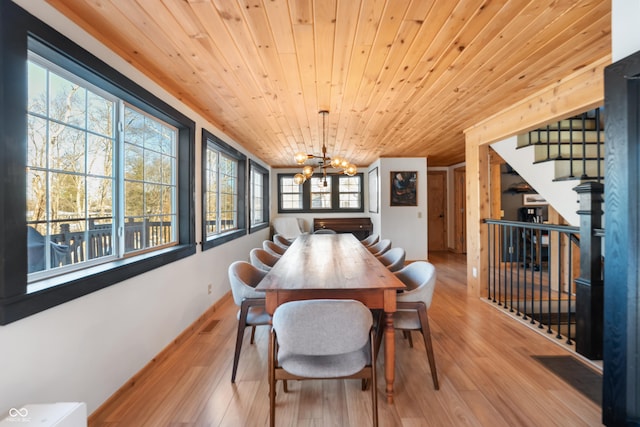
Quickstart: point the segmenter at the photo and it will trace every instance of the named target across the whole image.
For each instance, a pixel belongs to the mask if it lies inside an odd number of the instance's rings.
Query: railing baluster
[[[520,302],[520,291],[521,287],[520,274],[520,259],[521,251],[521,246],[522,245],[518,244],[518,255],[516,260],[517,268],[516,266],[517,278],[517,309],[516,313],[519,317],[521,315]],[[520,241],[519,237],[520,237],[521,232],[519,227],[516,227],[516,234],[517,232],[516,238],[518,242]]]
[[[531,286],[531,302],[530,323],[535,325],[535,260],[534,237],[534,229],[529,227],[529,231],[530,259],[530,264]]]
[[[557,333],[556,336],[557,339],[561,339],[562,337],[560,329],[560,323],[562,308],[562,270],[560,267],[558,270],[558,305],[557,309],[558,323],[556,329]],[[558,265],[561,266],[561,245],[559,245],[558,250]],[[570,257],[568,260],[569,270],[571,269],[571,262]],[[570,241],[569,244],[570,247]]]
[[[572,291],[571,293],[573,279],[572,274],[572,270],[570,267],[567,272],[568,278],[568,285],[567,293],[568,297],[567,312],[567,321],[568,327],[566,344],[571,345],[573,344],[571,338],[572,334],[571,333],[571,315],[572,295]],[[572,252],[573,248],[570,242],[568,245],[568,254],[569,266],[572,262]]]
[[[538,262],[538,276],[540,297],[539,298],[539,321],[538,328],[543,329],[543,292],[544,290],[542,278],[542,266],[543,260],[542,247],[543,249],[542,240],[542,232],[539,230],[535,230],[537,239],[536,243],[537,251],[536,257]],[[550,289],[546,292],[550,294]],[[548,295],[548,299],[551,297]]]
[[[551,256],[552,252],[551,249],[552,241],[558,240],[558,249],[557,251],[560,255],[560,250],[561,246],[560,242],[561,240],[561,236],[560,232],[553,231],[549,231],[549,233],[547,261],[548,265],[547,272],[547,278],[549,289],[549,295],[547,307],[547,313],[549,313],[549,320],[547,323],[547,333],[552,333],[550,317],[552,312],[552,300],[551,296],[552,286],[552,268]],[[560,270],[560,260],[557,265],[558,265],[558,270]],[[554,236],[554,239],[551,237]],[[557,285],[560,287],[560,284]]]
[[[491,239],[493,229],[497,226],[494,224],[488,224],[487,242],[488,274],[488,283],[487,287],[488,289],[488,293],[487,298],[491,301],[493,290],[492,283],[495,284],[495,275],[493,270],[494,266],[494,263],[492,263],[492,253],[493,255],[492,237]],[[493,302],[495,302],[495,297],[493,294]]]
[[[562,128],[561,121],[557,121],[557,136],[558,134],[557,141],[557,150],[558,150],[557,154],[557,158],[559,158],[559,159],[563,157],[562,150]]]
[[[500,236],[502,241],[502,245],[500,249],[500,263],[502,267],[500,275],[498,277],[498,305],[502,305],[502,282],[503,277],[505,277],[504,273],[504,269],[506,264],[502,261],[506,240],[505,242],[506,234],[503,227],[500,227]]]
[[[597,160],[598,158],[597,165],[597,182],[600,183],[602,175],[601,166],[601,158],[602,160],[601,151],[601,146],[602,142],[601,139],[600,116],[600,108],[595,109],[596,131],[596,140]]]
[[[587,140],[586,133],[586,128],[585,130],[586,123],[587,113],[583,113],[581,116],[582,132],[582,157],[581,155],[583,171],[582,175],[582,179],[587,179],[588,175],[587,174],[587,161],[586,138]]]
[[[569,177],[573,178],[575,175],[574,176],[574,171],[573,158],[574,160],[573,151],[574,147],[573,142],[573,120],[570,119],[569,122]]]
[[[523,278],[523,294],[524,292],[523,301],[523,320],[528,320],[527,311],[527,263],[526,265],[527,259],[527,250],[526,237],[527,229],[526,227],[522,227],[521,235],[522,249],[523,247],[522,254]]]
[[[513,305],[514,305],[513,300],[513,227],[509,225],[509,245],[508,249],[509,267],[509,273],[510,295],[510,302],[509,306],[510,308],[510,312],[514,312]]]

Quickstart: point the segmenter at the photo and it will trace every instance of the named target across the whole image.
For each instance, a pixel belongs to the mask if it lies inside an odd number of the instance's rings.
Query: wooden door
[[[428,251],[441,251],[447,249],[447,217],[446,213],[447,177],[446,171],[430,171],[427,178],[428,218]]]
[[[454,251],[457,253],[466,253],[466,181],[465,183],[466,175],[465,167],[462,167],[454,169]]]

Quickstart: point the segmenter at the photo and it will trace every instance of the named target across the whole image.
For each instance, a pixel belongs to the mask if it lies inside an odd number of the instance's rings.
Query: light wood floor
[[[400,332],[396,333],[396,365],[395,404],[387,405],[384,393],[383,359],[378,360],[378,386],[380,426],[587,426],[601,425],[601,411],[599,407],[532,359],[531,355],[564,355],[566,351],[477,298],[467,297],[465,286],[465,257],[446,253],[430,254],[431,261],[437,266],[438,281],[429,314],[440,385],[440,391],[434,391],[423,343],[418,334],[414,335],[414,348],[410,348]],[[268,327],[257,328],[255,345],[249,345],[249,328],[245,336],[236,384],[230,382],[236,326],[236,308],[230,299],[210,317],[218,322],[205,321],[202,328],[155,368],[90,418],[90,426],[268,426],[268,389],[266,369],[267,361]],[[370,393],[360,390],[360,380],[338,381],[321,381],[290,382],[287,395],[278,387],[276,417],[278,426],[362,426],[371,424]]]

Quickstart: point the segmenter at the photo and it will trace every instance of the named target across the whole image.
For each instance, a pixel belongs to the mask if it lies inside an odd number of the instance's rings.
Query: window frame
[[[0,325],[4,325],[101,289],[196,253],[194,216],[195,122],[49,26],[31,15],[12,2],[0,2],[0,50],[4,56],[0,66],[0,127],[2,134],[0,141],[0,217],[0,259],[4,263],[0,277]],[[27,117],[27,59],[28,49],[35,52],[81,78],[161,120],[178,128],[178,245],[109,262],[44,280],[42,285],[27,291],[26,167]]]
[[[201,145],[202,149],[202,173],[201,177],[202,187],[202,249],[205,250],[212,248],[241,237],[247,234],[247,229],[246,225],[247,221],[247,183],[247,177],[246,156],[220,139],[212,133],[203,128]],[[207,167],[207,151],[210,145],[220,153],[237,160],[238,170],[238,178],[237,187],[238,191],[237,200],[237,227],[231,231],[220,233],[213,237],[207,236],[206,224],[207,212],[207,205],[206,201],[207,193],[206,179]]]
[[[249,177],[248,181],[250,187],[248,192],[249,196],[249,200],[248,209],[249,217],[248,221],[250,234],[269,227],[270,223],[269,211],[270,201],[269,197],[270,191],[269,171],[252,159],[249,159]],[[262,208],[263,220],[262,222],[254,225],[251,220],[251,213],[253,209],[253,189],[251,186],[251,176],[254,171],[262,175],[263,179],[262,188],[263,210]]]
[[[339,208],[339,178],[344,175],[337,174],[327,175],[327,179],[331,181],[331,204],[332,208],[311,208],[311,191],[310,180],[305,181],[302,185],[302,209],[287,209],[282,207],[281,186],[282,178],[291,178],[296,174],[292,173],[281,173],[277,174],[278,213],[286,214],[289,213],[360,213],[364,212],[364,174],[359,172],[353,177],[358,177],[360,181],[360,199],[361,203],[359,208]]]

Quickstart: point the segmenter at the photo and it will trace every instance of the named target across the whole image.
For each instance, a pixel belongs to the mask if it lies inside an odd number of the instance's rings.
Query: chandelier
[[[350,163],[348,159],[336,156],[332,157],[327,156],[326,143],[326,116],[329,112],[326,110],[322,110],[318,112],[322,115],[323,134],[322,147],[322,155],[307,154],[303,152],[298,152],[293,156],[297,164],[304,165],[308,160],[317,159],[317,164],[313,165],[305,165],[302,169],[302,173],[297,173],[294,177],[294,182],[298,185],[302,184],[313,175],[316,169],[321,169],[323,178],[323,186],[327,187],[327,182],[326,178],[328,169],[338,169],[338,174],[345,174],[349,176],[354,176],[357,172],[357,167]]]

